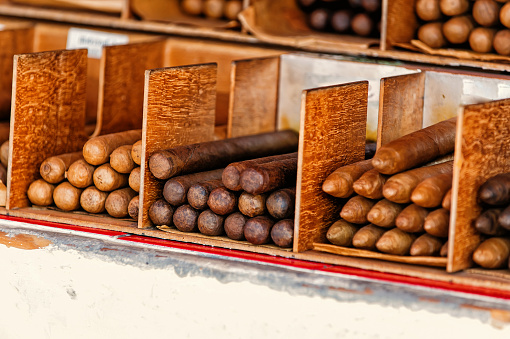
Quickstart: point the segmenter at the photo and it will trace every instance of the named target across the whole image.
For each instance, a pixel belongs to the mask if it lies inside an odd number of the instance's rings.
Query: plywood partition
[[[231,85],[227,137],[237,137],[273,131],[276,129],[276,114],[278,98],[279,72],[280,60],[279,56],[259,59],[235,61],[232,63],[231,78]]]
[[[454,165],[452,205],[450,224],[455,226],[450,228],[449,240],[449,254],[447,268],[448,272],[454,272],[470,267],[472,263],[471,255],[480,241],[480,236],[472,224],[473,220],[481,214],[482,208],[477,202],[477,193],[480,186],[489,178],[499,173],[510,172],[510,99],[506,99],[482,104],[469,105],[460,109],[458,116]]]
[[[415,0],[383,0],[384,11],[386,12],[386,20],[387,24],[383,31],[385,35],[381,37],[383,50],[390,48],[393,44],[403,42],[408,42],[413,39],[417,28],[418,28],[418,21],[415,12]]]
[[[13,93],[11,121],[10,142],[7,188],[7,209],[11,209],[25,207],[30,205],[26,192],[31,182],[39,177],[39,167],[46,157],[80,150],[85,141],[85,89],[87,66],[87,50],[63,50],[57,51],[18,55],[14,57]]]
[[[116,46],[104,46],[101,60],[99,80],[98,115],[97,123],[94,135],[106,134],[135,129],[141,129],[143,117],[143,98],[145,70],[158,68],[163,66],[164,60],[165,40],[142,42]]]
[[[313,248],[313,242],[324,242],[327,230],[334,220],[338,220],[343,201],[328,195],[322,191],[322,184],[325,178],[337,168],[349,164],[363,160],[366,132],[368,89],[368,81],[347,84],[320,88],[303,91],[302,98],[296,201],[294,251],[299,252]]]
[[[140,210],[138,224],[139,228],[146,228],[152,226],[148,216],[148,211],[153,202],[162,196],[163,182],[157,179],[151,174],[147,164],[150,156],[156,151],[166,149],[176,146],[214,140],[215,107],[216,103],[216,84],[217,68],[216,64],[205,64],[203,65],[175,67],[145,71],[145,82],[142,143],[144,151],[142,156],[140,192]]]

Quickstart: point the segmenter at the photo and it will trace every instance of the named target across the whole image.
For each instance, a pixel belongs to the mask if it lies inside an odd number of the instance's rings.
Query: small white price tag
[[[129,39],[127,35],[103,32],[83,29],[73,27],[68,30],[67,42],[66,49],[75,49],[88,48],[88,57],[97,59],[101,58],[103,46],[107,46],[120,45],[128,43]]]

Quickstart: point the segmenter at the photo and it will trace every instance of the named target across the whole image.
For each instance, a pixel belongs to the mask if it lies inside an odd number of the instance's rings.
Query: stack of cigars
[[[236,20],[238,15],[241,11],[243,6],[242,0],[181,0],[179,3],[179,7],[183,13],[193,16],[202,16],[211,19],[219,19]]]
[[[163,198],[155,201],[149,209],[149,218],[155,226],[174,226],[181,232],[197,232],[209,236],[225,235],[234,240],[245,240],[255,245],[273,243],[280,247],[292,247],[294,226],[295,189],[297,169],[298,134],[289,130],[180,146],[156,152],[149,157],[149,169],[156,178],[166,181],[162,192]]]
[[[422,24],[418,30],[418,39],[432,48],[440,48],[454,46],[467,47],[478,53],[488,53],[494,51],[498,54],[506,56],[510,55],[510,2],[506,0],[416,0],[415,9],[417,16],[422,20]]]
[[[85,144],[82,151],[54,156],[46,159],[40,166],[41,179],[36,180],[30,184],[27,194],[31,204],[39,206],[54,206],[64,211],[74,211],[82,209],[89,213],[97,214],[106,212],[111,216],[117,218],[125,218],[129,216],[134,219],[138,219],[138,194],[140,187],[140,167],[142,150],[141,137],[141,130],[127,131],[94,137],[88,140]]]
[[[475,229],[482,234],[482,241],[473,254],[473,261],[484,268],[495,269],[510,267],[510,263],[509,259],[510,255],[510,173],[502,173],[488,179],[480,188],[478,192],[478,200],[483,207],[483,212],[474,222]]]
[[[365,160],[346,166],[340,167],[327,177],[323,184],[323,191],[335,197],[348,199],[340,213],[341,219],[332,224],[327,233],[327,239],[334,245],[349,247],[395,255],[429,256],[446,255],[447,247],[446,243],[449,230],[449,214],[453,164],[452,160],[455,142],[456,118],[452,118],[394,140],[380,147],[371,160]]]

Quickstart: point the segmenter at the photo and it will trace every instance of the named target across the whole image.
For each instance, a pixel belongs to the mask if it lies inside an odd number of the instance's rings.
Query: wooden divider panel
[[[280,57],[271,57],[251,60],[234,61],[232,65],[231,82],[228,127],[227,137],[237,137],[273,131],[276,129],[276,116],[278,97],[279,71]]]
[[[378,121],[378,128],[377,147],[378,147],[407,134],[422,129],[425,82],[426,73],[409,74],[381,79]]]
[[[145,78],[142,143],[144,151],[142,155],[140,194],[140,210],[138,224],[139,228],[146,228],[152,226],[148,216],[148,211],[153,202],[162,197],[162,189],[165,183],[157,179],[151,174],[148,165],[148,159],[155,151],[167,149],[176,146],[214,140],[214,131],[216,96],[216,84],[217,68],[216,64],[201,65],[166,68],[146,71]]]
[[[326,177],[339,167],[363,160],[366,134],[368,87],[368,81],[358,82],[303,91],[301,109],[301,115],[296,200],[294,251],[300,252],[312,248],[314,242],[324,242],[327,230],[334,220],[339,219],[339,213],[345,200],[332,197],[322,191],[322,184]]]
[[[126,45],[110,46],[104,46],[101,61],[99,82],[98,115],[96,128],[94,135],[106,134],[135,129],[141,129],[143,117],[143,98],[145,70],[158,68],[163,66],[164,60],[165,40],[131,43]]]
[[[450,223],[454,227],[450,227],[448,257],[447,272],[454,272],[470,267],[472,263],[472,254],[480,241],[480,236],[476,231],[473,225],[473,220],[480,215],[482,209],[476,200],[479,187],[489,178],[500,173],[510,172],[510,99],[506,99],[483,104],[469,105],[459,109],[457,128],[454,167]]]
[[[85,120],[85,101],[87,62],[87,50],[62,50],[57,51],[18,55],[14,56],[13,93],[13,100],[11,118],[10,143],[7,188],[7,209],[26,207],[30,204],[26,194],[28,187],[32,181],[39,177],[39,166],[48,157],[64,153],[79,151],[87,139],[84,132]]]
[[[387,16],[386,20],[387,24],[384,30],[382,30],[386,35],[381,37],[383,44],[383,50],[391,48],[392,44],[402,42],[408,42],[413,39],[417,28],[418,28],[418,21],[414,11],[415,7],[415,0],[383,0],[384,11]]]

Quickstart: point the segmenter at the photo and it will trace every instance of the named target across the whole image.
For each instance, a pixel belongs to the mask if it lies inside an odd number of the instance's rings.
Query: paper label
[[[66,49],[77,49],[88,48],[88,57],[97,59],[101,58],[103,46],[107,46],[120,45],[128,43],[129,39],[127,35],[103,32],[83,29],[73,27],[68,30],[67,42]]]

